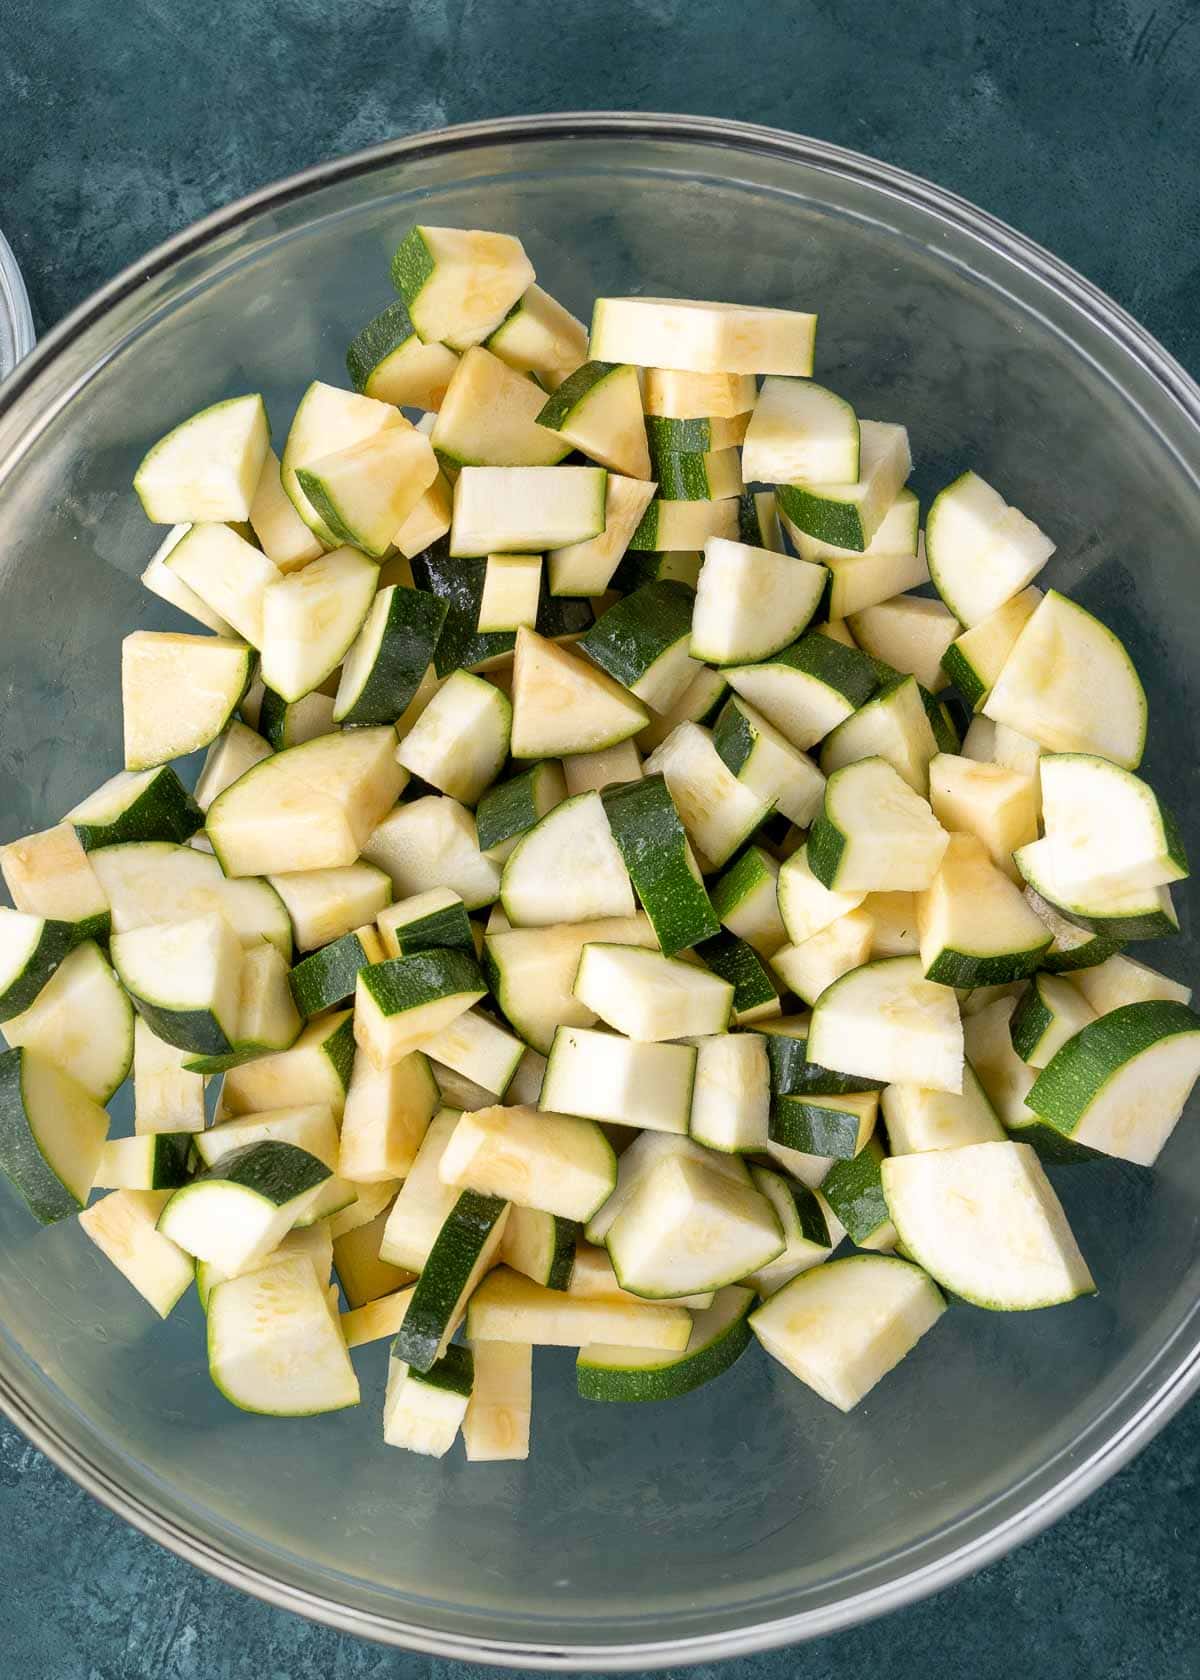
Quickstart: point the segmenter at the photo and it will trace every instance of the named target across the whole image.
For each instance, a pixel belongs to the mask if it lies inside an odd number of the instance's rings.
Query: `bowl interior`
[[[585,318],[594,294],[631,291],[739,299],[819,310],[818,374],[868,415],[908,423],[922,499],[971,463],[1053,534],[1060,548],[1045,574],[1118,630],[1145,679],[1153,717],[1146,771],[1192,831],[1198,819],[1196,709],[1188,700],[1200,634],[1200,593],[1194,586],[1198,433],[1143,360],[1029,268],[887,178],[805,149],[662,130],[544,129],[506,138],[411,146],[286,196],[195,244],[80,329],[0,417],[0,641],[5,679],[0,739],[0,841],[47,825],[120,763],[119,638],[133,628],[192,628],[137,582],[156,541],[129,486],[142,450],[182,415],[231,393],[263,391],[280,448],[297,398],[312,377],[345,384],[344,349],[354,331],[389,299],[389,252],[412,219],[519,232],[545,286]],[[72,1226],[41,1231],[0,1186],[0,1372],[12,1403],[178,1544],[185,1535],[225,1569],[250,1569],[366,1631],[427,1639],[447,1651],[513,1644],[534,1660],[575,1646],[609,1651],[658,1641],[733,1639],[787,1616],[789,1637],[834,1624],[947,1571],[949,1556],[1052,1499],[1056,1485],[1112,1446],[1195,1353],[1200,1253],[1200,1133],[1189,1115],[1152,1174],[1114,1162],[1053,1174],[1101,1290],[1096,1300],[1027,1316],[989,1314],[960,1305],[851,1416],[838,1415],[753,1348],[720,1383],[667,1407],[599,1406],[575,1399],[572,1355],[546,1350],[536,1358],[534,1450],[528,1465],[468,1467],[457,1454],[438,1464],[384,1448],[380,1423],[386,1344],[360,1351],[364,1406],[323,1420],[278,1422],[238,1414],[207,1380],[202,1316],[193,1293],[163,1326]],[[1191,969],[1190,890],[1178,891],[1184,936],[1139,954],[1181,978]]]

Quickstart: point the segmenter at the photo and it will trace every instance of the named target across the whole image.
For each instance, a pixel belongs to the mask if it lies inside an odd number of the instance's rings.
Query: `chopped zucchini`
[[[281,751],[334,731],[335,697],[315,690],[290,703],[272,689],[264,689],[258,716],[258,728],[273,751]]]
[[[239,521],[247,519],[269,445],[269,424],[262,395],[254,394],[220,401],[183,421],[151,448],[138,467],[133,484],[149,521],[171,525],[185,521]]]
[[[36,999],[66,956],[78,942],[75,924],[49,920],[0,906],[0,1021],[6,1021],[26,1010]]]
[[[363,846],[363,856],[386,871],[398,896],[409,897],[443,886],[456,893],[469,911],[492,903],[499,894],[500,868],[480,851],[475,820],[468,809],[449,797],[428,796],[397,806],[373,831]]]
[[[859,421],[848,402],[808,379],[768,377],[763,383],[751,417],[743,449],[744,470],[749,479],[771,483],[856,483],[859,477],[860,437]]]
[[[591,355],[654,369],[662,361],[683,372],[710,375],[767,373],[806,376],[812,373],[816,316],[797,311],[685,299],[633,296],[596,298],[593,310],[590,341]],[[742,407],[752,407],[754,394]]]
[[[927,514],[926,539],[931,579],[952,614],[969,628],[981,624],[1027,587],[1055,551],[1055,543],[975,472],[968,470],[935,497]]]
[[[71,823],[64,823],[0,846],[0,872],[16,909],[23,913],[73,925],[80,940],[108,938],[111,920],[107,895]]]
[[[412,429],[395,406],[314,380],[307,388],[296,410],[281,459],[281,485],[300,516],[323,546],[335,549],[340,541],[308,498],[298,480],[298,470],[391,429],[407,431]]]
[[[587,329],[549,294],[535,284],[528,287],[485,341],[487,348],[516,371],[533,374],[548,390],[553,390],[587,358]]]
[[[112,961],[122,984],[156,1035],[196,1056],[222,1056],[232,1051],[237,1043],[242,947],[235,933],[218,913],[172,924],[154,924],[114,936],[111,943]]]
[[[756,1033],[722,1033],[696,1040],[697,1057],[689,1124],[690,1135],[696,1142],[716,1151],[739,1153],[760,1151],[766,1148],[770,1097],[769,1065],[764,1040]]]
[[[816,632],[809,632],[766,662],[729,668],[724,672],[731,686],[769,720],[795,747],[806,751],[861,706],[879,685],[870,661],[862,654]]]
[[[130,771],[149,769],[208,745],[222,732],[232,716],[250,680],[252,651],[248,645],[232,638],[143,631],[126,636],[122,645],[122,702],[124,722],[125,766]]]
[[[821,754],[821,769],[827,777],[845,765],[876,756],[888,762],[916,793],[926,796],[929,786],[929,764],[939,751],[915,677],[903,677],[887,683],[826,737]]]
[[[292,996],[301,1016],[309,1018],[348,1004],[354,996],[357,974],[361,968],[382,960],[385,954],[382,944],[373,927],[368,925],[344,935],[330,944],[312,953],[292,968],[288,977]]]
[[[687,1351],[677,1355],[646,1349],[597,1344],[581,1347],[576,1364],[578,1392],[585,1399],[615,1402],[639,1402],[672,1399],[688,1394],[718,1377],[740,1357],[752,1339],[747,1317],[755,1303],[754,1291],[733,1285],[721,1290],[711,1307],[695,1315]]]
[[[558,385],[537,416],[538,424],[611,471],[634,479],[647,480],[652,477],[637,369],[631,366],[592,360],[580,366]]]
[[[458,1198],[458,1189],[443,1182],[440,1175],[441,1161],[459,1120],[459,1111],[443,1107],[431,1120],[393,1205],[387,1215],[377,1253],[389,1265],[419,1273],[425,1266],[439,1231]]]
[[[513,709],[511,751],[516,759],[538,759],[601,750],[636,735],[650,721],[646,707],[605,672],[529,630],[517,631],[512,691]]]
[[[454,1345],[423,1374],[393,1355],[389,1362],[384,1411],[384,1439],[386,1444],[441,1459],[452,1447],[468,1413],[474,1378],[474,1359],[469,1348]]]
[[[691,657],[719,666],[741,666],[761,661],[783,650],[809,626],[825,591],[827,576],[824,568],[784,554],[712,536],[704,546],[704,561],[697,583],[691,635]]]
[[[1117,945],[1106,937],[1078,926],[1061,915],[1029,885],[1023,890],[1026,901],[1051,933],[1051,941],[1042,958],[1042,968],[1052,973],[1071,973],[1102,965],[1118,951]],[[1189,994],[1181,1000],[1188,1001]]]
[[[710,538],[737,539],[739,502],[736,495],[714,500],[665,499],[656,496],[647,503],[640,521],[629,540],[628,548],[634,552],[703,549]]]
[[[680,418],[648,413],[645,423],[647,437],[652,457],[693,452],[709,452],[727,449],[743,443],[752,417],[752,409],[735,415]]]
[[[132,1066],[134,1087],[135,1131],[138,1135],[158,1133],[174,1134],[202,1132],[206,1125],[203,1076],[185,1069],[188,1053],[159,1039],[140,1015],[134,1021],[134,1049]]]
[[[103,1145],[92,1188],[111,1190],[153,1191],[172,1190],[185,1184],[191,1176],[188,1165],[193,1135],[188,1132],[147,1134],[108,1141]]]
[[[391,900],[392,891],[390,879],[384,871],[367,862],[359,862],[342,867],[299,872],[268,877],[269,883],[285,907],[297,948],[301,950],[311,950],[331,942],[382,913]]]
[[[477,627],[481,634],[536,627],[542,583],[542,560],[540,555],[499,554],[487,556],[484,586],[481,597]]]
[[[753,374],[688,371],[647,366],[643,378],[643,403],[647,415],[678,419],[714,418],[727,419],[748,414],[753,408],[757,399],[757,387]]]
[[[550,591],[555,596],[594,596],[606,589],[612,581],[655,493],[655,483],[609,472],[606,487],[604,529],[592,538],[552,549],[547,556]]]
[[[440,459],[455,466],[530,467],[554,465],[570,452],[571,444],[538,424],[546,393],[528,377],[515,372],[487,349],[477,345],[466,350],[453,373],[429,438]]]
[[[1188,866],[1183,840],[1172,813],[1144,781],[1104,759],[1082,754],[1047,755],[1041,761],[1044,843],[1061,861],[1062,869],[1083,896],[1111,890],[1123,891],[1168,884],[1187,876]]]
[[[1040,965],[1052,937],[1042,920],[1031,908],[1016,885],[992,863],[982,842],[972,834],[952,833],[937,874],[928,887],[917,895],[916,907],[921,960],[927,977],[944,985],[966,988],[1008,983],[1030,976]]]
[[[247,517],[264,555],[283,573],[298,569],[324,552],[321,542],[301,517],[282,484],[280,460],[269,447]]]
[[[79,1223],[84,1233],[162,1318],[166,1318],[189,1288],[195,1273],[195,1262],[156,1228],[159,1216],[169,1196],[169,1191],[129,1189],[117,1189],[80,1214]]]
[[[861,907],[839,917],[799,944],[786,944],[772,955],[771,964],[788,989],[810,1005],[840,976],[860,966],[869,959],[874,938],[874,920],[866,909]]]
[[[987,849],[995,865],[1013,880],[1020,880],[1012,853],[1037,839],[1040,804],[1037,782],[1026,774],[989,762],[978,762],[969,757],[940,752],[929,764],[929,797],[935,817],[947,831],[973,833]]]
[[[734,1025],[746,1025],[780,1013],[779,996],[768,965],[748,943],[723,931],[701,944],[696,953],[712,971],[734,986],[732,1021]]]
[[[1096,1014],[1102,1016],[1131,1003],[1159,1000],[1190,1004],[1192,989],[1121,953],[1113,953],[1096,966],[1090,966],[1072,974],[1071,979]]]
[[[424,343],[418,335],[404,301],[398,298],[363,327],[348,346],[346,358],[348,372],[357,392],[397,407],[408,407],[438,411],[459,360],[453,350],[439,342]]]
[[[218,796],[255,765],[271,755],[272,747],[260,735],[234,717],[223,733],[210,745],[204,764],[196,783],[194,799],[201,813],[205,812]],[[184,838],[176,835],[141,836],[145,838]]]
[[[1018,848],[1013,858],[1025,881],[1043,898],[1072,920],[1116,943],[1175,935],[1180,929],[1168,886],[1133,888],[1094,888],[1071,879],[1066,866],[1070,860],[1046,838]]]
[[[603,468],[580,466],[464,466],[455,483],[449,554],[465,558],[505,552],[529,553],[550,550],[588,541],[605,530],[606,472]]]
[[[447,603],[424,591],[393,586],[378,590],[354,642],[346,654],[331,715],[343,727],[391,724],[404,714],[416,696],[433,659],[447,614]]]
[[[799,555],[807,561],[823,565],[830,575],[827,608],[831,619],[841,622],[849,615],[927,583],[929,575],[918,531],[919,505],[912,491],[902,488],[864,550],[845,548],[811,537],[785,516],[782,521]]]
[[[583,946],[589,942],[637,943],[652,949],[658,944],[648,919],[643,915],[540,928],[512,928],[487,933],[484,944],[484,961],[493,992],[503,1012],[523,1039],[543,1054],[549,1052],[558,1026],[591,1027],[597,1017],[573,995],[573,985]]]
[[[942,657],[943,670],[975,712],[979,711],[991,690],[1021,631],[1042,598],[1042,592],[1032,586],[1022,590],[951,642]]]
[[[962,1094],[933,1091],[916,1084],[892,1083],[881,1093],[880,1102],[886,1127],[890,1155],[899,1155],[993,1141],[1002,1141],[1006,1134],[969,1060],[964,1061]]]
[[[630,739],[610,748],[582,754],[566,755],[561,763],[567,794],[572,796],[587,791],[603,791],[611,786],[643,780],[642,759],[634,742]]]
[[[512,1201],[564,1219],[580,1222],[590,1219],[610,1196],[617,1176],[616,1158],[601,1128],[590,1120],[519,1105],[486,1108],[461,1116],[442,1156],[438,1171],[443,1183]]]
[[[488,680],[459,670],[450,675],[397,748],[397,761],[428,784],[466,804],[474,804],[495,779],[508,756],[512,708],[506,696]]]
[[[744,488],[738,449],[729,447],[717,450],[653,454],[651,468],[660,497],[666,502],[712,501],[741,496]]]
[[[711,901],[717,917],[728,931],[751,946],[760,956],[768,958],[788,940],[778,903],[778,882],[781,865],[761,847],[752,845],[746,848],[715,882],[711,890]]]
[[[264,683],[287,701],[296,701],[324,683],[344,661],[363,625],[374,599],[378,578],[377,567],[355,547],[343,546],[282,578],[268,589],[264,598],[261,673]]]
[[[555,1032],[538,1104],[542,1111],[637,1126],[649,1131],[687,1134],[697,1055],[693,1045],[633,1041],[608,1032],[561,1025]]]
[[[459,950],[426,951],[398,959],[389,959],[361,970],[357,976],[354,1017],[355,1040],[377,1067],[386,1067],[406,1056],[456,1019],[487,993],[486,984],[474,960]]]
[[[786,1247],[782,1227],[772,1204],[752,1183],[737,1180],[702,1161],[670,1155],[650,1168],[619,1211],[605,1240],[621,1288],[647,1298],[673,1297],[726,1286],[777,1259]]]
[[[534,281],[534,271],[519,238],[499,233],[417,225],[411,229],[394,253],[391,268],[392,282],[407,306],[412,323],[424,343],[442,342],[458,351],[479,343],[496,330]]]
[[[609,826],[601,796],[593,792],[562,801],[520,839],[504,866],[500,900],[513,927],[535,927],[600,918],[633,916],[635,904],[629,875]]]
[[[360,1390],[340,1329],[308,1259],[297,1255],[214,1285],[208,1300],[208,1351],[210,1376],[223,1395],[242,1410],[276,1416],[311,1416],[358,1404]]]
[[[400,957],[439,947],[450,947],[473,953],[474,945],[471,924],[461,897],[447,888],[434,888],[389,906],[378,914],[377,924],[386,957]]]
[[[943,656],[959,632],[959,623],[941,602],[905,593],[847,616],[849,625],[860,648],[874,659],[882,661],[900,673],[914,675],[923,687],[934,694],[946,685],[948,678],[942,666]]]
[[[954,991],[925,978],[919,957],[900,957],[871,962],[841,977],[822,994],[814,1007],[808,1040],[808,1056],[822,1066],[886,1082],[919,1083],[931,1089],[960,1093],[962,1086],[963,1031]]]
[[[509,1202],[468,1189],[460,1191],[429,1252],[393,1347],[393,1352],[415,1370],[426,1371],[444,1357],[452,1337],[464,1317],[469,1300],[495,1259],[509,1209]]]
[[[681,820],[665,779],[655,773],[606,792],[602,801],[609,828],[632,883],[658,937],[661,950],[669,956],[719,932],[719,922],[704,887]]]
[[[664,580],[646,584],[608,609],[584,635],[578,645],[603,671],[644,704],[664,711],[681,696],[698,668],[689,653],[694,593],[686,584]]]
[[[230,627],[232,633],[259,649],[263,636],[263,608],[266,590],[281,579],[282,573],[262,551],[226,524],[194,523],[164,559],[163,565]]]
[[[109,1125],[107,1113],[77,1081],[35,1049],[19,1045],[0,1056],[0,1169],[42,1224],[52,1223],[76,1212],[85,1205],[101,1159]]]
[[[514,1203],[511,1208],[499,1252],[500,1262],[549,1289],[565,1291],[571,1282],[582,1228],[577,1221]]]
[[[311,1211],[331,1174],[327,1165],[305,1150],[287,1142],[266,1139],[248,1143],[221,1156],[217,1163],[173,1193],[159,1217],[158,1229],[190,1255],[218,1266],[233,1278],[270,1254],[291,1228]],[[303,1262],[310,1281],[313,1277],[310,1264]]]
[[[856,482],[812,480],[779,484],[776,491],[780,512],[802,531],[820,541],[855,550],[864,551],[880,527],[913,467],[907,432],[903,426],[863,419],[859,424],[859,476]]]
[[[772,1204],[784,1231],[786,1247],[779,1257],[743,1280],[764,1299],[772,1295],[795,1277],[826,1261],[845,1235],[844,1229],[817,1191],[789,1179],[769,1168],[754,1165],[750,1170],[755,1185]]]
[[[794,946],[802,945],[826,928],[857,909],[867,895],[863,892],[828,888],[819,880],[810,867],[807,846],[801,845],[778,871],[778,907],[787,938]]]
[[[501,1265],[486,1278],[474,1294],[467,1311],[467,1338],[475,1347],[484,1342],[518,1343],[581,1348],[598,1343],[634,1346],[680,1353],[687,1347],[693,1326],[688,1312],[678,1305],[616,1298],[576,1295],[547,1288]]]
[[[644,766],[648,778],[661,773],[673,803],[694,847],[717,868],[726,862],[770,813],[773,801],[762,798],[740,781],[722,760],[709,731],[694,723],[682,722],[653,751]]]
[[[227,1115],[249,1115],[267,1110],[314,1103],[329,1106],[338,1117],[343,1111],[355,1061],[355,1045],[350,1011],[341,1011],[321,1017],[311,1023],[289,1049],[239,1066],[226,1073],[222,1090],[223,1109]]]
[[[823,811],[811,830],[807,851],[808,864],[818,881],[839,892],[922,891],[930,885],[941,865],[949,838],[927,805],[884,759],[875,757],[858,761],[833,772],[826,784]]]
[[[123,1082],[133,1061],[134,1018],[131,1004],[117,977],[95,943],[87,940],[69,951],[28,1009],[4,1021],[1,1031],[9,1046],[26,1047],[58,1066],[85,1090],[95,1102],[105,1104]]]
[[[528,1458],[532,1395],[532,1345],[483,1341],[473,1347],[474,1377],[470,1400],[461,1425],[467,1462],[521,1461]]]
[[[727,1031],[735,991],[731,983],[688,962],[631,945],[589,943],[583,947],[574,986],[575,995],[605,1023],[630,1039],[647,1042],[706,1036]]]
[[[437,1078],[445,1094],[445,1069],[471,1082],[491,1098],[501,1099],[506,1095],[525,1050],[523,1043],[486,1014],[477,1009],[471,1009],[428,1039],[424,1046],[426,1053],[437,1063]]]

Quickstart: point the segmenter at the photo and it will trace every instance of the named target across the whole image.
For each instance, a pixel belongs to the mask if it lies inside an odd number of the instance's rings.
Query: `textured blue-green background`
[[[879,0],[0,0],[0,221],[22,264],[41,331],[122,266],[199,215],[279,175],[394,134],[495,115],[573,108],[676,110],[751,119],[824,137],[903,165],[964,194],[1055,250],[1131,309],[1195,374],[1200,372],[1200,9],[1195,0],[927,0],[902,8]],[[937,1599],[828,1641],[727,1666],[736,1680],[916,1680],[931,1670],[945,1680],[1194,1680],[1200,1668],[1200,1409],[1193,1403],[1131,1467],[1048,1534]],[[127,1528],[68,1482],[13,1430],[0,1422],[0,1674],[19,1680],[371,1680],[468,1673],[456,1665],[384,1651],[297,1621],[214,1583]]]

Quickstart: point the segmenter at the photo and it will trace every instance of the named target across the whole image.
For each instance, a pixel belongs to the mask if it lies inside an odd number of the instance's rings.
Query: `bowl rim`
[[[4,379],[12,370],[34,347],[36,336],[28,294],[13,250],[0,229],[0,312],[7,318],[11,332],[13,357],[12,366],[7,366],[0,350],[0,382]]]
[[[1158,1351],[1150,1365],[1076,1441],[953,1526],[967,1528],[996,1507],[1007,1514],[955,1542],[933,1559],[823,1606],[703,1635],[611,1645],[500,1641],[432,1629],[377,1612],[361,1610],[292,1585],[216,1546],[185,1522],[166,1517],[103,1470],[56,1427],[44,1421],[7,1375],[0,1371],[0,1409],[61,1469],[108,1508],[180,1557],[261,1600],[357,1636],[442,1657],[516,1668],[625,1671],[721,1660],[827,1635],[929,1596],[1029,1540],[1091,1493],[1133,1457],[1200,1387],[1200,1335],[1181,1348],[1186,1323]],[[581,137],[681,141],[765,154],[858,182],[913,204],[1006,257],[1062,297],[1142,367],[1200,432],[1200,387],[1148,331],[1107,294],[1037,243],[967,200],[904,169],[822,140],[767,126],[710,117],[629,111],[563,112],[448,126],[394,139],[300,171],[248,194],[195,222],[116,275],[46,334],[0,386],[0,420],[26,395],[52,363],[109,310],[178,262],[239,223],[325,187],[371,173],[402,159],[410,162],[505,142]],[[1149,1379],[1149,1388],[1114,1430],[1109,1416]],[[1026,1504],[1026,1483],[1050,1481]]]

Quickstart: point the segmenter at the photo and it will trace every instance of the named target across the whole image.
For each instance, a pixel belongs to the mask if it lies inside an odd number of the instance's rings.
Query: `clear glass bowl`
[[[120,761],[118,642],[129,629],[183,624],[137,582],[155,540],[128,485],[143,448],[185,413],[236,391],[263,390],[281,442],[294,402],[313,375],[343,383],[346,341],[389,298],[388,255],[412,219],[519,231],[546,286],[581,314],[596,293],[637,290],[818,308],[820,375],[867,413],[908,422],[923,497],[971,462],[1046,525],[1060,545],[1047,575],[1119,629],[1147,681],[1154,721],[1147,770],[1197,831],[1197,710],[1189,701],[1200,637],[1195,555],[1200,515],[1200,393],[1145,332],[1080,278],[988,216],[902,172],[813,141],[709,120],[586,115],[499,122],[401,141],[297,177],[202,223],[125,274],[47,338],[0,393],[0,615],[5,682],[0,741],[0,839],[49,823]],[[944,1585],[1038,1530],[1117,1469],[1200,1381],[1200,1129],[1190,1115],[1152,1173],[1114,1162],[1054,1174],[1101,1290],[1096,1300],[1031,1315],[990,1314],[959,1305],[851,1416],[839,1415],[753,1349],[721,1382],[671,1406],[606,1408],[575,1399],[571,1356],[550,1350],[537,1356],[533,1458],[519,1467],[429,1462],[384,1448],[379,1425],[386,1345],[357,1355],[367,1398],[360,1410],[302,1423],[242,1416],[209,1385],[194,1295],[162,1326],[72,1226],[38,1231],[12,1195],[0,1192],[0,1398],[18,1424],[91,1491],[166,1545],[250,1592],[355,1632],[436,1652],[528,1666],[632,1667],[703,1660],[830,1631]],[[1185,975],[1192,947],[1186,936],[1151,959]]]
[[[24,285],[15,257],[2,232],[0,232],[0,381],[8,374],[19,360],[33,348],[35,337],[32,317]]]

